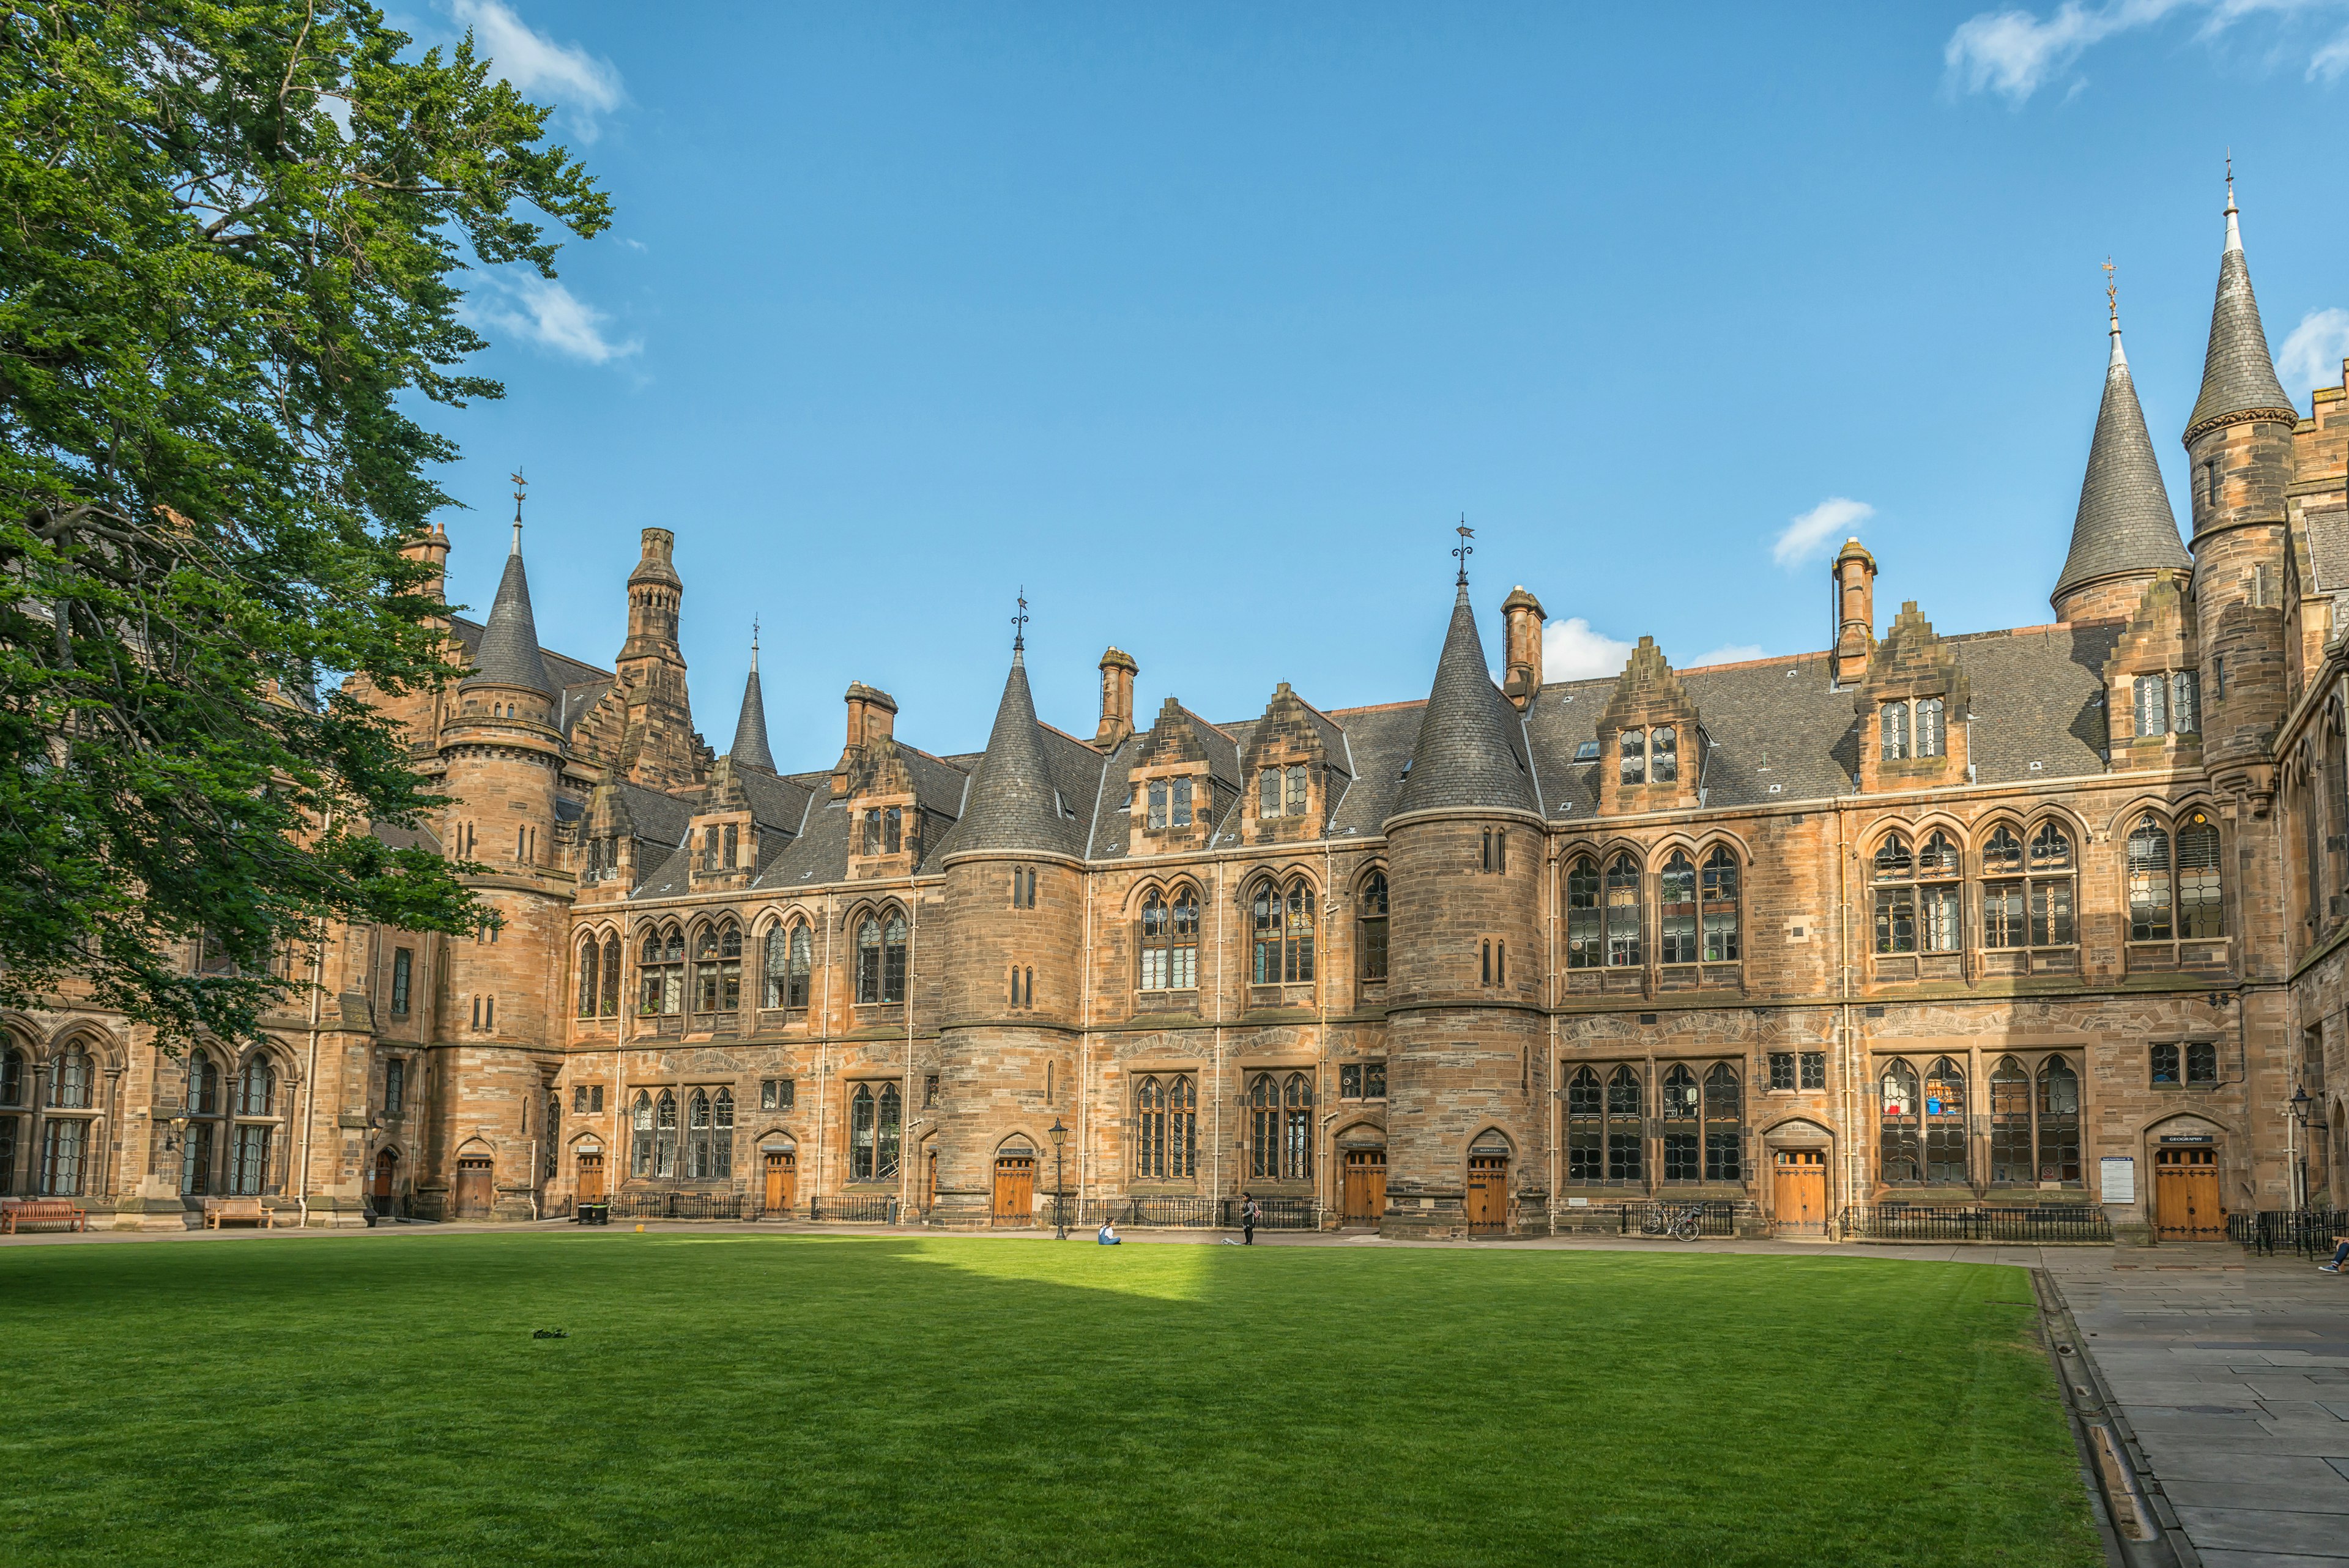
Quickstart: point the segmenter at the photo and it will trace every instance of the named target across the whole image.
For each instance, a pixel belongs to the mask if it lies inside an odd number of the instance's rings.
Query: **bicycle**
[[[1700,1235],[1702,1211],[1697,1205],[1664,1206],[1651,1206],[1643,1213],[1640,1232],[1644,1236],[1662,1236],[1679,1241],[1695,1241]]]

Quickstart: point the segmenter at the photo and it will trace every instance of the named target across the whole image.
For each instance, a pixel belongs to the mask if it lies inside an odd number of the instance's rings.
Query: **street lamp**
[[[1055,1187],[1056,1240],[1067,1240],[1064,1200],[1063,1152],[1069,1131],[1056,1116],[1056,1121],[1047,1131],[1055,1149]]]
[[[2305,1210],[2310,1205],[2306,1149],[2306,1136],[2313,1103],[2303,1085],[2297,1086],[2289,1105],[2292,1115],[2302,1135],[2298,1140],[2296,1151],[2298,1170],[2299,1207]]]

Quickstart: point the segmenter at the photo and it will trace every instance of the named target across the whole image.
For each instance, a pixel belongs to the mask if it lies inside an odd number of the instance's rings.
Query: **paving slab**
[[[2349,1537],[2349,1479],[2338,1484],[2317,1482],[2312,1484],[2235,1483],[2171,1479],[2162,1489],[2180,1514],[2190,1510],[2215,1509],[2254,1510],[2317,1514],[2333,1516],[2344,1541]]]

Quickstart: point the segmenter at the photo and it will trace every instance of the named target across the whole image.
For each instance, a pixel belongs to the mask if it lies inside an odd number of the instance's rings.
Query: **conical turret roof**
[[[774,774],[777,770],[769,745],[758,661],[758,644],[755,635],[737,730],[728,754],[736,763],[747,763]]]
[[[552,698],[555,694],[541,655],[521,546],[521,527],[516,523],[512,545],[476,655],[476,672],[464,681],[463,686],[497,685],[528,688]]]
[[[2067,557],[2053,596],[2058,601],[2080,586],[2111,576],[2191,566],[2180,537],[2129,369],[2116,310],[2110,330],[2111,348],[2106,381]]]
[[[2281,418],[2296,421],[2297,415],[2276,374],[2247,267],[2230,180],[2226,211],[2227,242],[2222,256],[2200,389],[2185,434],[2189,441],[2209,426],[2236,415],[2271,411]]]
[[[1061,811],[1059,793],[1049,766],[1020,650],[1017,646],[988,745],[969,784],[962,815],[954,832],[953,851],[1015,850],[1074,854],[1081,848],[1076,824]]]
[[[1410,770],[1396,802],[1395,815],[1448,807],[1501,808],[1539,812],[1525,755],[1524,732],[1516,711],[1490,679],[1465,581],[1460,584],[1447,637],[1413,749]]]

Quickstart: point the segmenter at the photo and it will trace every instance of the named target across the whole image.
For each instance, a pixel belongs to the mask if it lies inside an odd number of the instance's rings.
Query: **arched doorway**
[[[2225,1219],[2221,1205],[2217,1147],[2213,1144],[2163,1144],[2155,1152],[2157,1234],[2163,1240],[2218,1240],[2225,1234]]]
[[[379,1151],[374,1160],[367,1195],[377,1214],[388,1213],[395,1185],[398,1158],[395,1150],[388,1147]]]
[[[1022,1139],[1016,1139],[1000,1147],[995,1164],[991,1222],[998,1227],[1025,1228],[1034,1224],[1034,1189],[1036,1159],[1033,1147]]]
[[[762,1147],[763,1179],[762,1210],[768,1214],[787,1215],[796,1205],[796,1162],[795,1148],[769,1146]]]
[[[1775,1233],[1781,1238],[1816,1239],[1826,1236],[1826,1150],[1815,1147],[1781,1148],[1775,1150],[1773,1164],[1773,1213]]]
[[[1345,1147],[1343,1153],[1341,1189],[1341,1212],[1344,1224],[1354,1226],[1377,1226],[1384,1209],[1386,1172],[1386,1150],[1382,1147]]]
[[[606,1193],[605,1156],[599,1143],[588,1141],[579,1145],[575,1156],[575,1201],[585,1203],[602,1202]]]
[[[493,1214],[493,1160],[488,1157],[468,1156],[457,1161],[455,1193],[455,1218],[461,1220],[487,1220]]]
[[[1507,1197],[1510,1152],[1506,1145],[1491,1139],[1479,1142],[1469,1153],[1466,1191],[1467,1228],[1471,1235],[1506,1233],[1507,1227]]]

